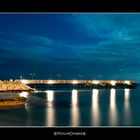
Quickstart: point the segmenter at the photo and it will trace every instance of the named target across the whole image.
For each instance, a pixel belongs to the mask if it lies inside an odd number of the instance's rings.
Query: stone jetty
[[[26,85],[19,81],[0,81],[0,91],[32,91],[34,90],[30,87]]]

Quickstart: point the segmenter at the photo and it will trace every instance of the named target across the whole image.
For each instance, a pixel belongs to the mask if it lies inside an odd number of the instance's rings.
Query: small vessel
[[[22,97],[13,97],[15,98],[1,99],[0,100],[0,107],[6,107],[15,106],[24,105],[27,99],[28,98]]]

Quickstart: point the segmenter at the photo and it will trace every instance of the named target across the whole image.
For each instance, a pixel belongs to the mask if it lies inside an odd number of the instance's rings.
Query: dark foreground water
[[[95,89],[93,90],[66,90],[58,91],[46,90],[45,92],[41,92],[33,94],[24,92],[23,91],[22,96],[29,96],[25,106],[20,107],[0,108],[0,126],[140,126],[140,89],[117,89],[99,90]],[[1,93],[1,97],[8,96],[6,97],[13,96],[18,96],[22,93],[9,93],[8,92],[6,96],[5,93]]]

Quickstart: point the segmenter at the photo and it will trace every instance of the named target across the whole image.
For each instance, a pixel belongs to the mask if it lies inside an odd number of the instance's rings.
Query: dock
[[[115,87],[129,87],[131,88],[136,87],[136,81],[134,80],[34,80],[24,79],[20,79],[19,81],[24,84],[28,85],[32,85],[34,84],[38,85],[38,84],[42,85],[46,84],[44,85],[76,85],[83,86],[96,87],[94,86],[98,87],[96,86],[101,87],[110,87],[108,88]]]

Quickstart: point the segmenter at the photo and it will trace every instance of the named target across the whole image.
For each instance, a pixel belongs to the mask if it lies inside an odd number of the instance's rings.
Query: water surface
[[[47,90],[33,94],[29,93],[24,93],[28,98],[27,102],[26,102],[25,106],[20,107],[0,108],[0,126],[140,126],[140,92],[139,88],[135,89],[115,89],[104,89],[100,90],[98,89],[88,90],[72,89],[66,90],[68,89],[60,90]],[[21,93],[1,93],[1,98],[3,97],[5,98],[10,96],[7,95],[14,96],[19,96]]]

